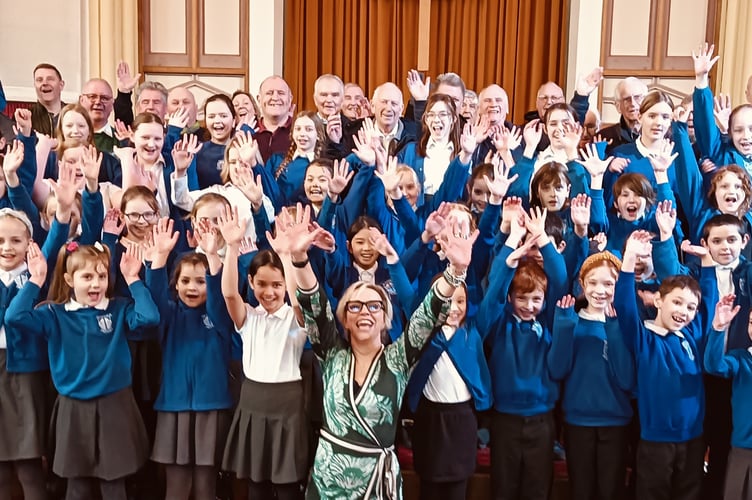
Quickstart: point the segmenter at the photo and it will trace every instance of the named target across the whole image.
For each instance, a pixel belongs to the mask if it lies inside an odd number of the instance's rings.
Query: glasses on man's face
[[[136,223],[142,220],[147,223],[151,223],[155,222],[160,215],[153,211],[140,213],[136,212],[126,213],[125,215],[130,222]]]
[[[351,313],[355,314],[360,312],[365,305],[367,312],[372,313],[377,313],[383,310],[384,304],[380,301],[370,301],[366,302],[358,301],[348,301],[346,304],[346,310]]]
[[[450,113],[446,111],[442,111],[440,112],[429,112],[425,114],[426,119],[428,120],[432,120],[436,118],[443,119],[441,120],[449,118],[450,114]]]
[[[561,95],[539,95],[538,94],[537,99],[542,102],[549,102],[556,103],[563,102],[565,98]]]
[[[97,94],[83,94],[83,96],[87,99],[92,102],[99,101],[102,103],[108,103],[113,100],[112,96]]]
[[[634,102],[638,105],[642,103],[644,96],[645,95],[639,94],[635,94],[637,95],[632,95],[623,97],[622,96],[621,101],[624,105],[628,105]]]

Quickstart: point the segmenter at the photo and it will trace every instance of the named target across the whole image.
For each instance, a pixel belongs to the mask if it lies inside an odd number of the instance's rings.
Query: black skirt
[[[301,381],[278,383],[261,383],[245,379],[241,392],[240,400],[231,424],[223,457],[222,469],[235,472],[238,478],[249,478],[255,482],[270,481],[276,484],[282,484],[300,481],[308,476],[307,459],[308,449],[307,421],[304,410],[303,386]]]
[[[413,455],[415,472],[424,480],[434,482],[445,482],[465,480],[472,476],[476,468],[477,444],[477,421],[473,410],[472,401],[451,404],[445,403],[434,403],[422,396],[416,413],[413,434]]]
[[[145,429],[130,386],[112,394],[90,400],[81,400],[58,396],[53,412],[51,425],[52,441],[54,448],[53,470],[57,475],[67,478],[89,477],[107,480],[119,479],[134,473],[146,462],[149,452],[149,444]]]
[[[231,412],[224,410],[215,410],[196,412],[191,411],[181,412],[157,412],[156,436],[151,459],[157,463],[177,465],[218,466],[221,462],[231,418]]]
[[[0,349],[0,462],[39,458],[45,455],[46,449],[49,418],[51,408],[48,395],[50,391],[50,376],[48,371],[25,373],[8,373],[6,367],[7,349]]]

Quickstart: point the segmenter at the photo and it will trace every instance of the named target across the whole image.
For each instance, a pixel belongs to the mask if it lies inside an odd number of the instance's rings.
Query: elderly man
[[[325,74],[318,77],[314,84],[314,100],[317,110],[317,116],[325,126],[329,143],[327,148],[329,156],[337,156],[332,152],[339,147],[337,146],[342,140],[344,130],[349,130],[349,124],[350,120],[342,113],[342,106],[344,99],[345,87],[343,82],[338,76],[331,74]]]
[[[344,87],[344,97],[341,109],[341,113],[351,121],[359,119],[369,115],[370,108],[370,104],[366,98],[363,90],[357,83],[347,83]]]
[[[465,93],[461,109],[460,114],[466,121],[471,123],[475,123],[478,113],[479,98],[477,94],[472,90],[466,90]]]
[[[479,120],[485,119],[489,127],[503,127],[510,131],[513,126],[512,123],[506,120],[509,109],[509,101],[507,92],[497,84],[491,84],[480,91],[478,95],[478,110],[477,115]],[[473,164],[477,165],[484,162],[486,155],[491,151],[495,151],[492,137],[488,136],[479,144],[473,155]]]
[[[644,97],[648,91],[647,85],[635,77],[629,77],[616,84],[614,96],[614,104],[620,115],[620,122],[604,128],[599,131],[604,140],[611,141],[607,148],[607,155],[611,153],[615,148],[623,144],[634,143],[640,134],[639,125],[640,106]]]
[[[171,115],[181,108],[185,109],[187,113],[186,126],[182,133],[197,134],[200,140],[208,140],[209,136],[208,132],[197,120],[198,109],[195,97],[191,91],[185,87],[178,86],[169,91],[167,102],[167,114]]]
[[[273,153],[285,154],[290,146],[290,130],[292,126],[293,118],[291,112],[293,96],[289,86],[283,78],[275,75],[267,78],[261,83],[257,100],[261,109],[261,116],[255,138],[258,144],[260,154],[265,163]]]
[[[117,145],[114,132],[108,121],[113,109],[114,102],[112,89],[110,85],[106,80],[99,78],[93,78],[86,82],[83,87],[79,100],[79,104],[87,110],[93,125],[94,131],[94,142],[98,150],[110,153],[113,151],[113,147]]]
[[[65,85],[60,72],[55,66],[47,63],[41,63],[36,66],[33,72],[34,84],[38,101],[31,106],[32,118],[32,128],[36,131],[47,135],[54,136],[54,133],[60,111],[64,104],[61,99],[61,93]]]

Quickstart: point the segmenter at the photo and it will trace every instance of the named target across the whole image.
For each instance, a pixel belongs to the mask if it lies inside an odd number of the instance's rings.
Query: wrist
[[[307,261],[308,260],[308,256],[307,252],[294,251],[289,253],[290,257],[290,258],[293,263],[293,264],[297,262]]]
[[[575,234],[581,238],[586,236],[587,235],[588,227],[589,224],[574,224],[574,230]]]
[[[403,194],[400,187],[395,188],[397,189],[391,190],[387,193],[391,200],[398,200],[402,198]]]
[[[708,73],[703,73],[705,74],[697,74],[696,77],[695,83],[695,87],[699,89],[705,88],[709,86],[709,82]]]
[[[728,326],[728,324],[717,323],[715,320],[712,322],[712,326],[713,330],[719,331],[721,332],[725,331]]]

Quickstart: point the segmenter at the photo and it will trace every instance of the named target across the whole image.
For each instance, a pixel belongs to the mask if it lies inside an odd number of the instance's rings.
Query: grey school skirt
[[[308,474],[307,460],[308,448],[307,420],[304,411],[303,385],[301,381],[278,383],[261,383],[245,379],[241,391],[240,399],[231,424],[222,461],[222,468],[236,473],[238,478],[249,478],[254,482],[270,481],[276,484],[282,484],[300,481],[306,478]]]
[[[51,424],[52,442],[54,446],[53,472],[64,478],[90,477],[107,480],[119,479],[137,472],[146,461],[149,454],[149,441],[131,389],[128,387],[115,393],[90,400],[79,400],[59,395],[54,407]]]
[[[51,404],[49,405],[51,389],[50,376],[48,371],[25,373],[8,373],[6,367],[7,349],[0,349],[0,462],[39,458],[46,454],[47,434]]]
[[[157,419],[155,440],[151,457],[154,462],[165,464],[176,465],[218,466],[221,462],[232,414],[226,410],[214,410],[210,411],[158,412]]]

